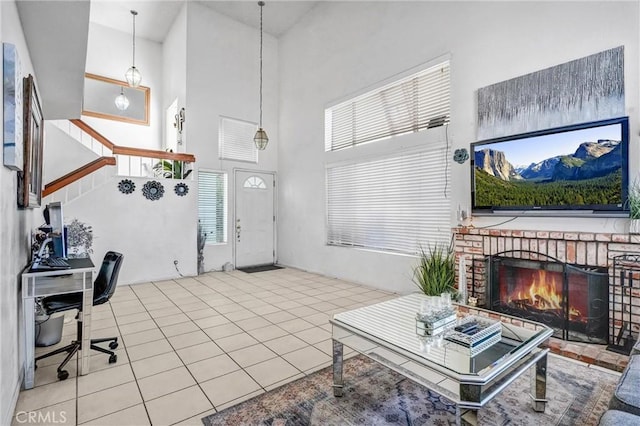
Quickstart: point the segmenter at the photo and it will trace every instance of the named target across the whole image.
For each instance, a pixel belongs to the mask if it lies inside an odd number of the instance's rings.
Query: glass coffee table
[[[501,339],[473,357],[455,343],[442,339],[437,343],[425,346],[425,339],[416,335],[416,315],[425,296],[421,294],[413,294],[334,315],[330,321],[332,325],[334,395],[338,397],[343,395],[343,344],[456,403],[456,424],[477,424],[477,414],[479,410],[517,378],[531,368],[531,386],[530,393],[535,411],[544,412],[546,404],[546,375],[548,350],[540,347],[553,333],[552,329],[542,324],[517,318],[511,318],[519,325],[502,321]],[[475,315],[488,317],[489,311],[472,307]]]

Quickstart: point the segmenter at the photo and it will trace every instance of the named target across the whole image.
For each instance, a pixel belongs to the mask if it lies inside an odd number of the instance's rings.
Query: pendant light
[[[124,91],[124,87],[121,87],[121,93],[116,97],[115,102],[116,108],[121,111],[125,111],[128,107],[130,103],[127,97],[125,96]]]
[[[140,85],[142,78],[141,74],[135,66],[135,18],[138,12],[132,9],[130,12],[132,14],[133,22],[133,28],[132,51],[132,66],[127,70],[125,74],[125,78],[130,87],[137,87]]]
[[[262,108],[263,74],[263,7],[266,3],[263,1],[259,1],[258,4],[260,7],[260,114],[259,127],[254,137],[254,141],[255,145],[258,150],[264,150],[267,146],[269,139],[266,132],[262,127]]]

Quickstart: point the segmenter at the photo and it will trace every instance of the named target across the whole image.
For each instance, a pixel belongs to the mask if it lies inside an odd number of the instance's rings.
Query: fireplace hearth
[[[554,336],[565,340],[594,343],[606,344],[608,339],[609,315],[608,311],[609,305],[608,271],[604,268],[583,266],[568,264],[543,254],[522,250],[500,252],[486,257],[486,280],[487,284],[486,307],[496,312],[544,323],[555,330]]]

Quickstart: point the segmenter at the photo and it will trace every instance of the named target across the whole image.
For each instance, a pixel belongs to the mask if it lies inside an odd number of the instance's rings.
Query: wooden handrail
[[[195,162],[195,155],[184,153],[175,153],[158,150],[153,150],[138,148],[114,146],[113,153],[117,154],[161,159],[164,160],[171,160],[187,162]]]
[[[185,153],[175,153],[159,150],[154,150],[139,148],[124,147],[116,145],[86,123],[79,119],[71,119],[69,121],[85,132],[109,149],[115,154],[135,156],[150,158],[155,158],[161,160],[171,160],[187,162],[195,162],[196,160],[194,155]]]
[[[45,185],[41,195],[44,197],[64,187],[101,168],[108,165],[116,165],[116,161],[115,157],[101,157],[97,159]]]
[[[104,136],[84,122],[79,119],[71,119],[69,121],[88,134],[109,149],[112,150],[114,149],[115,145]]]

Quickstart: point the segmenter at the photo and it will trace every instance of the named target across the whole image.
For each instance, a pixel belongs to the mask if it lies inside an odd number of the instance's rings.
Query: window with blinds
[[[225,117],[220,117],[219,130],[219,158],[223,159],[258,163],[258,153],[254,143],[253,138],[257,129],[257,124],[251,122]]]
[[[443,141],[437,146],[432,146],[428,151],[391,155],[383,158],[343,165],[327,167],[327,192],[328,244],[332,245],[358,247],[413,254],[417,253],[421,245],[437,242],[447,243],[450,235],[450,203],[445,193],[445,183],[447,178],[446,159],[446,145]]]
[[[198,213],[199,223],[206,236],[206,244],[227,243],[227,177],[226,173],[213,171],[199,170],[198,175]]]
[[[387,85],[326,109],[325,114],[325,151],[334,151],[390,137],[396,135],[418,131],[447,124],[450,118],[450,73],[449,60]]]

